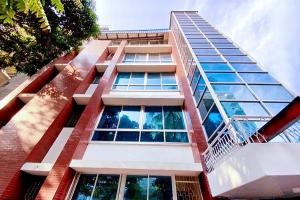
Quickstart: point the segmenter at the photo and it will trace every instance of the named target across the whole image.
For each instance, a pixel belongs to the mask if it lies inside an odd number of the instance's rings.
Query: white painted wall
[[[213,196],[224,196],[238,198],[278,197],[296,194],[291,191],[295,188],[300,187],[300,144],[278,143],[266,143],[262,144],[256,143],[253,144],[249,144],[242,148],[229,154],[218,166],[214,171],[208,174],[209,185],[210,185]]]
[[[42,161],[42,163],[54,163],[57,159],[59,156],[72,132],[74,128],[63,128],[62,130],[51,147]]]
[[[172,162],[181,163],[179,162],[188,163],[194,163],[194,159],[193,155],[192,148],[189,144],[185,145],[163,145],[157,144],[155,145],[135,143],[137,144],[112,143],[90,143],[87,148],[84,155],[82,160],[108,161],[116,161],[120,162],[124,161],[129,162]]]

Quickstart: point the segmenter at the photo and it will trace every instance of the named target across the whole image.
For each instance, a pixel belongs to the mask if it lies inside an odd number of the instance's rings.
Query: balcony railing
[[[264,143],[268,142],[265,138],[263,134],[259,132],[259,125],[265,124],[267,122],[272,118],[269,117],[243,116],[235,116],[230,119],[229,123],[226,124],[222,130],[218,132],[218,136],[212,141],[207,149],[203,154],[207,169],[206,169],[208,173],[212,172],[218,163],[225,159],[229,154],[238,149],[250,143]],[[300,142],[300,121],[297,121],[274,138],[269,142]]]

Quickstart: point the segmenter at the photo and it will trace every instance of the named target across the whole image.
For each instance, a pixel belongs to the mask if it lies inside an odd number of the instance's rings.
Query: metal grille
[[[199,181],[197,178],[198,177],[181,176],[177,176],[175,177],[176,183],[177,199],[180,200],[201,200],[203,199],[202,196]]]

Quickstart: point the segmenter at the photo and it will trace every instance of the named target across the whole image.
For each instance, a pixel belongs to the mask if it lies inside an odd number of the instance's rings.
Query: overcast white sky
[[[300,95],[300,0],[96,0],[96,11],[101,25],[110,25],[110,29],[136,29],[165,28],[169,28],[169,15],[171,10],[197,10],[201,16],[207,20],[221,32],[230,38],[234,41],[260,64],[263,68],[297,95]]]

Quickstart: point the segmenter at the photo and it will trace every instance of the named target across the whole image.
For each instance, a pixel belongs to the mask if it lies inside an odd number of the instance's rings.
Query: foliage
[[[22,12],[16,12],[14,15],[15,20],[13,24],[10,23],[0,24],[0,68],[4,68],[14,66],[20,71],[24,72],[30,75],[34,74],[39,69],[61,54],[65,53],[78,48],[83,43],[81,42],[92,37],[96,37],[99,33],[99,28],[97,24],[97,18],[94,12],[94,4],[93,0],[82,0],[81,2],[78,0],[71,1],[67,0],[43,0],[44,4],[43,9],[47,17],[51,31],[46,32],[40,29],[41,21],[40,19],[36,18],[36,14],[29,12],[25,14]],[[78,1],[82,6],[82,7],[78,5]],[[54,5],[56,9],[52,6]]]

